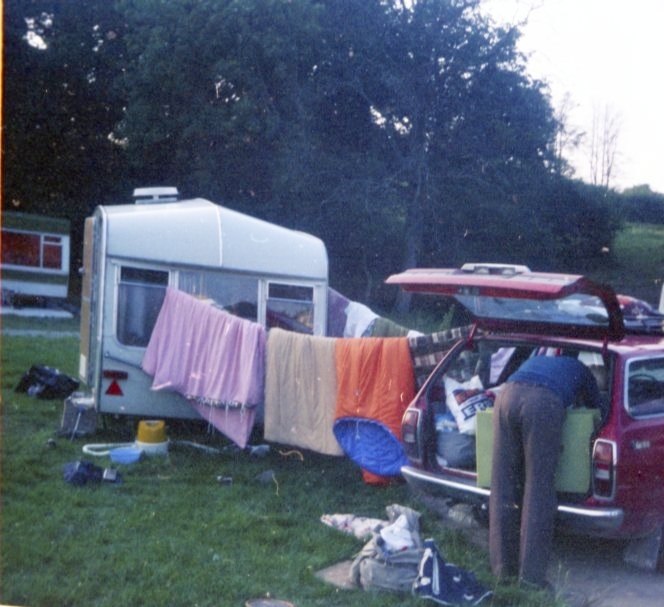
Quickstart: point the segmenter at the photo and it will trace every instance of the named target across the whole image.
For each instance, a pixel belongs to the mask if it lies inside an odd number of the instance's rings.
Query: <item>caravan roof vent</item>
[[[179,200],[179,193],[177,187],[145,187],[134,189],[133,196],[134,202],[137,204],[147,204],[156,203],[175,202]]]

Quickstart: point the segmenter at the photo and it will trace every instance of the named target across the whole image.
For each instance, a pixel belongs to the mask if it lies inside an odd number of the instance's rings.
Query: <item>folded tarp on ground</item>
[[[279,329],[271,329],[268,335],[266,369],[264,435],[266,440],[304,448],[328,455],[343,455],[342,451],[332,432],[336,403],[335,338],[309,336]]]
[[[398,476],[406,460],[401,441],[401,419],[406,408],[414,396],[414,381],[413,370],[407,338],[357,338],[337,340],[335,350],[337,377],[337,402],[333,430],[338,442],[349,457],[362,468],[365,481],[369,483],[385,482],[385,477]]]
[[[169,287],[142,362],[143,371],[153,376],[152,388],[156,390],[165,389],[175,391],[196,402],[196,409],[222,432],[243,448],[253,424],[254,407],[263,402],[266,332],[261,325],[232,315],[190,295]],[[223,415],[202,409],[201,407],[221,407]],[[249,427],[246,435],[238,436],[238,430]]]

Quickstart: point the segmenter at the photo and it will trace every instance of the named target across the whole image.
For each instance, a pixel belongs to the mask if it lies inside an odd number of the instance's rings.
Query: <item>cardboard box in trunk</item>
[[[590,486],[591,465],[590,461],[591,439],[600,421],[600,413],[599,409],[576,408],[567,410],[566,418],[563,428],[563,437],[560,458],[558,464],[556,478],[556,488],[558,492],[577,493],[586,493]],[[493,431],[492,427],[493,409],[488,409],[477,413],[476,445],[477,475],[477,486],[490,488],[492,459]]]

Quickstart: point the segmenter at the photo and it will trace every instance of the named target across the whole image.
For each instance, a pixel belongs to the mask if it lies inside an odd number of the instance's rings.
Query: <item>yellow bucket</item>
[[[146,454],[163,454],[167,451],[168,447],[165,424],[164,420],[144,420],[139,422],[136,440],[136,446],[140,447]]]
[[[143,420],[138,423],[137,440],[144,443],[160,443],[166,441],[166,432],[164,420]]]

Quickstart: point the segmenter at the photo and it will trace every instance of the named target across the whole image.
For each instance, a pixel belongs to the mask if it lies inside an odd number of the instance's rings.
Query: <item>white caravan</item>
[[[328,262],[325,244],[314,236],[275,225],[201,199],[164,202],[141,191],[134,204],[99,206],[85,222],[81,317],[81,344],[79,376],[91,392],[97,412],[148,417],[197,418],[198,414],[179,393],[150,390],[151,378],[141,368],[141,362],[168,285],[201,298],[213,300],[217,306],[269,328],[278,327],[321,336],[326,334]]]

